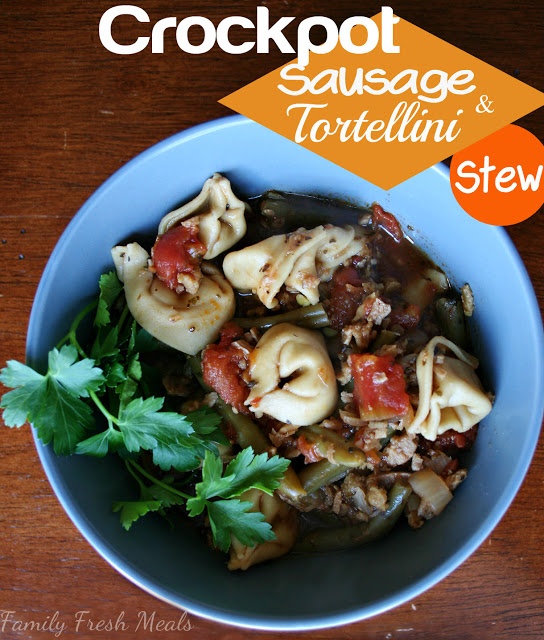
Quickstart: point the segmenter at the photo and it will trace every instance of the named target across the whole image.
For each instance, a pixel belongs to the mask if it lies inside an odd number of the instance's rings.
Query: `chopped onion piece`
[[[445,482],[431,468],[426,468],[412,474],[408,481],[414,491],[421,499],[434,515],[439,515],[453,497],[451,492]]]
[[[440,451],[436,451],[431,456],[427,458],[426,463],[430,469],[432,469],[436,474],[440,474],[452,461],[452,458]]]
[[[448,290],[448,281],[445,274],[437,269],[429,267],[418,278],[413,278],[408,282],[403,294],[406,300],[410,303],[419,306],[421,310],[425,309],[433,300],[438,293],[442,293]]]
[[[448,290],[448,280],[446,274],[442,271],[432,267],[430,267],[424,271],[425,277],[429,279],[435,286],[439,292],[443,292]]]

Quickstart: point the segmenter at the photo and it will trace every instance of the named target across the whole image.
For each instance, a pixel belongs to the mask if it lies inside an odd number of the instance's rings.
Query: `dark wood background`
[[[230,113],[217,100],[294,57],[282,54],[230,56],[216,49],[201,57],[184,55],[171,39],[162,55],[117,56],[105,50],[98,38],[100,15],[115,2],[99,0],[1,0],[0,5],[0,367],[9,359],[24,360],[26,330],[33,297],[44,266],[61,232],[83,203],[106,178],[139,152],[168,136],[192,125]],[[73,616],[78,610],[88,610],[95,621],[123,616],[133,630],[139,611],[156,612],[157,619],[177,619],[180,612],[139,590],[104,562],[74,528],[54,496],[40,465],[28,427],[10,432],[1,426],[0,467],[0,610],[10,610],[20,622],[54,620],[55,613],[70,624],[61,637],[82,639],[129,637],[147,637],[145,633],[74,631]],[[382,615],[344,628],[311,633],[313,638],[430,639],[544,638],[544,452],[540,445],[519,495],[502,521],[472,557],[444,581],[412,602]],[[484,3],[416,0],[392,5],[397,14],[538,89],[543,90],[544,6],[541,0]],[[380,3],[314,0],[262,0],[274,17],[324,15],[339,21],[356,14],[373,15],[380,10]],[[255,15],[255,2],[220,3],[214,0],[189,1],[141,0],[153,23],[166,16],[206,15],[216,23],[229,14]],[[544,301],[543,217],[542,212],[508,229],[526,264],[542,308]],[[192,637],[228,640],[246,637],[281,638],[290,634],[265,634],[228,627],[190,616]],[[9,623],[0,634],[4,638],[50,638],[51,631],[19,631]],[[543,139],[544,135],[544,109],[518,122]],[[154,632],[152,638],[174,637],[172,632]]]

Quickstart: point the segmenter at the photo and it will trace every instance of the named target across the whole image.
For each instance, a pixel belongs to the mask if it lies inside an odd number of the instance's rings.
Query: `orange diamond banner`
[[[386,53],[378,46],[368,53],[348,52],[340,43],[329,53],[311,53],[305,68],[296,59],[223,98],[221,103],[382,188],[387,190],[544,105],[544,94],[406,21],[401,18],[394,26],[394,43],[399,53]],[[367,27],[358,24],[351,32],[352,49],[363,48]],[[381,28],[381,13],[371,19]]]

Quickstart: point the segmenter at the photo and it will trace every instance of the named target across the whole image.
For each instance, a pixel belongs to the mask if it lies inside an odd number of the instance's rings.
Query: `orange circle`
[[[450,182],[453,193],[458,203],[469,215],[482,222],[493,225],[509,225],[523,221],[538,211],[544,202],[544,146],[537,137],[525,129],[516,125],[509,125],[453,155],[450,170]]]

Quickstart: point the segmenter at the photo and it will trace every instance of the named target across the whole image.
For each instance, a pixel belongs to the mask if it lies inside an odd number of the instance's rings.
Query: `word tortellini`
[[[366,247],[365,238],[350,225],[344,228],[328,225],[317,227],[311,230],[300,229],[292,233],[272,236],[256,244],[228,254],[225,258],[223,266],[226,277],[236,289],[252,291],[268,309],[273,309],[277,304],[276,296],[284,284],[288,289],[304,295],[312,305],[319,301],[318,287],[320,282],[329,280],[332,276],[334,269],[351,257],[365,253]]]
[[[477,359],[470,355],[442,336],[432,338],[418,356],[416,364],[416,373],[419,386],[419,404],[413,421],[407,429],[409,433],[422,435],[429,440],[435,440],[437,436],[450,429],[463,433],[481,421],[492,409],[491,401],[482,389],[481,383],[474,370],[478,365]],[[455,354],[456,358],[445,356],[435,357],[435,348],[440,345],[445,346]]]
[[[286,323],[281,323],[269,329],[261,338],[250,356],[250,377],[253,385],[245,404],[258,416],[265,414],[282,422],[303,426],[319,422],[331,414],[337,403],[338,395],[335,373],[322,336],[319,332],[302,328]]]
[[[148,269],[149,253],[136,242],[123,246],[113,247],[112,255],[119,279],[123,282],[128,307],[135,320],[153,336],[171,347],[188,354],[195,355],[209,343],[216,339],[222,325],[230,319],[234,313],[235,303],[232,289],[221,273],[209,263],[203,263],[203,270],[209,273],[202,278],[197,294],[184,293],[179,294],[167,287]]]

